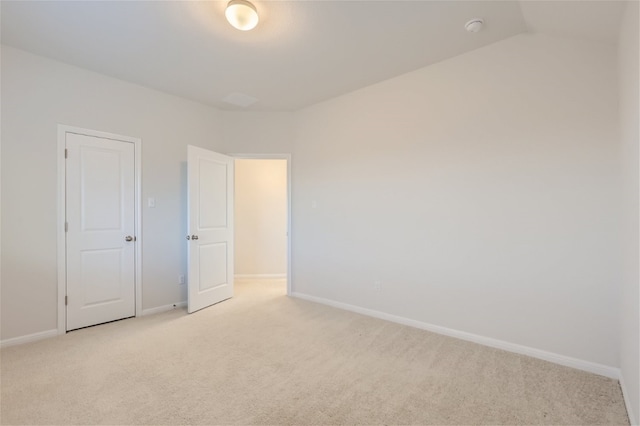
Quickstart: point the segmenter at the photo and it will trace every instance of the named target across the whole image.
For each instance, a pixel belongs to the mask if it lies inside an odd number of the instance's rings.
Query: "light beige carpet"
[[[109,324],[73,332],[56,338],[1,350],[1,420],[3,424],[557,424],[629,424],[617,381],[518,355],[284,296],[283,282],[238,283],[235,298],[188,316],[183,309]]]

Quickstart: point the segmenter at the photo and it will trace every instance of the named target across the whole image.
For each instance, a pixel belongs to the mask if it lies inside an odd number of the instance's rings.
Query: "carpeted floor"
[[[58,338],[1,349],[1,424],[457,424],[629,424],[617,381],[546,362],[300,300],[286,298],[283,281],[260,282],[237,282],[235,298],[188,316],[184,310],[116,322],[73,332]]]

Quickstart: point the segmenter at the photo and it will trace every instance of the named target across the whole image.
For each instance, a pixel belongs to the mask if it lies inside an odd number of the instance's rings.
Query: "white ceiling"
[[[580,38],[591,41],[613,44],[617,43],[619,29],[625,5],[625,1],[542,1],[520,1],[522,12],[530,32],[544,33],[556,36]]]
[[[224,19],[225,1],[194,2],[168,1],[3,1],[1,5],[1,43],[224,109],[241,109],[222,100],[258,98],[247,110],[294,110],[428,65],[527,31],[582,38],[605,43],[615,43],[624,3],[616,1],[267,1],[254,0],[262,21],[252,32],[241,32],[231,27]],[[483,18],[487,24],[481,33],[471,34],[464,30],[464,23],[475,17]]]

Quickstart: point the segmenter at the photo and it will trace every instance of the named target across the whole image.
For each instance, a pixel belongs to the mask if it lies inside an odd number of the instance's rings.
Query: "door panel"
[[[227,200],[229,196],[227,189],[227,164],[204,158],[199,158],[199,192],[198,190],[199,204],[198,226],[200,230],[222,228],[227,228]]]
[[[80,149],[80,178],[81,184],[80,188],[81,194],[80,200],[82,227],[82,231],[97,231],[118,230],[122,228],[121,218],[122,207],[121,202],[122,194],[120,170],[122,166],[121,153],[105,149],[97,149],[83,145]]]
[[[89,250],[81,252],[81,279],[84,286],[84,308],[94,305],[116,301],[120,299],[121,290],[120,286],[113,285],[113,283],[118,283],[122,274],[123,264],[123,249],[106,249],[104,250]]]
[[[227,243],[215,243],[211,244],[203,244],[199,245],[199,262],[200,266],[199,283],[200,292],[226,284],[227,280],[226,272],[227,256],[226,252],[227,248]]]
[[[127,317],[135,316],[135,217],[135,155],[133,143],[72,133],[66,133],[67,158],[66,163],[66,219],[68,226],[66,237],[67,279],[67,331]],[[132,241],[126,241],[126,236],[132,236]]]
[[[188,256],[189,269],[188,292],[188,312],[190,313],[232,297],[233,291],[233,159],[227,156],[188,145],[188,227],[189,231]]]

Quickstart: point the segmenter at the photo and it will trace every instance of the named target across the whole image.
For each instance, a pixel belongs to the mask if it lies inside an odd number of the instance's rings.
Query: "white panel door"
[[[234,249],[233,244],[233,179],[234,175],[233,158],[193,146],[188,146],[188,264],[188,312],[191,313],[232,297],[234,281],[233,260]]]
[[[66,236],[67,283],[67,302],[66,329],[71,330],[133,316],[135,315],[135,152],[133,143],[66,132],[66,221],[68,225]]]

